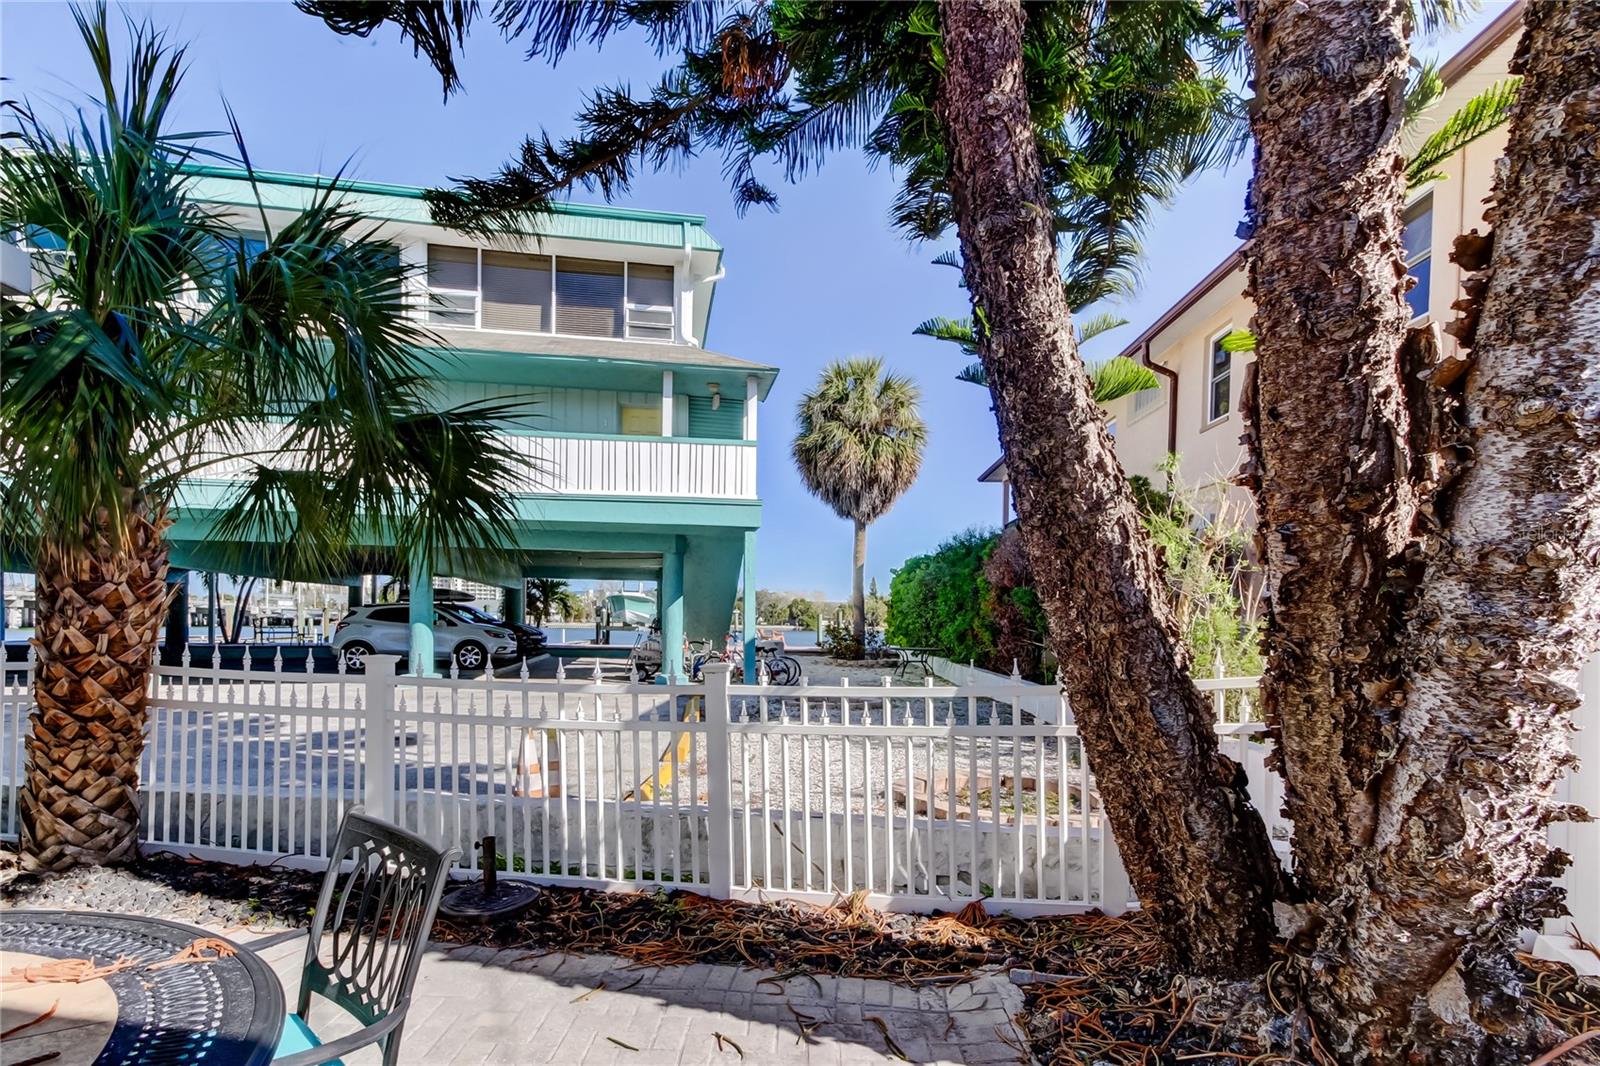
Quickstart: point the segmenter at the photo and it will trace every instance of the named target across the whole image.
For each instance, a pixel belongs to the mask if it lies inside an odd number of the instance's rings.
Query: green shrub
[[[934,647],[946,658],[1009,674],[1015,662],[1025,678],[1044,681],[1053,673],[1045,649],[1047,628],[1043,609],[1033,588],[1019,533],[1014,528],[998,535],[974,529],[953,536],[929,554],[912,557],[892,576],[885,635],[892,644]],[[1165,486],[1158,489],[1148,478],[1136,476],[1130,479],[1146,524],[1162,555],[1166,581],[1197,676],[1210,677],[1219,663],[1228,675],[1255,675],[1262,669],[1261,624],[1246,607],[1239,590],[1247,588],[1246,533],[1241,516],[1218,485],[1201,490],[1186,489],[1176,483],[1177,456],[1170,456],[1164,466]]]

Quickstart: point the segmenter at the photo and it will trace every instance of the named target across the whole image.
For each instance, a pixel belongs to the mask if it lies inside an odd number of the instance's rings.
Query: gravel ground
[[[214,927],[305,925],[314,906],[321,879],[320,873],[267,866],[238,866],[194,861],[167,853],[145,854],[131,865],[118,867],[80,867],[60,875],[41,875],[21,872],[13,845],[0,847],[0,903],[6,908],[40,908],[104,911],[148,915]]]

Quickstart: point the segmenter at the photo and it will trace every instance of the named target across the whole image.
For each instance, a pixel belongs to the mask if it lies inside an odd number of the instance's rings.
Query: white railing
[[[527,435],[502,437],[503,442],[528,459],[528,472],[521,490],[529,493],[731,499],[756,499],[756,448],[741,442],[680,441],[669,438],[569,437]]]
[[[515,489],[531,495],[563,495],[727,499],[756,499],[756,449],[748,442],[730,441],[725,443],[695,439],[559,436],[503,434],[499,442],[525,459]],[[258,464],[282,464],[286,430],[282,424],[260,423],[208,442],[202,456],[211,460],[196,472],[199,477],[221,480],[243,477]]]
[[[712,665],[704,685],[617,684],[559,676],[556,680],[395,676],[393,657],[374,657],[365,676],[273,669],[158,668],[152,681],[141,775],[144,841],[154,847],[320,866],[344,812],[355,803],[437,840],[462,847],[464,869],[480,867],[476,841],[492,833],[509,874],[561,885],[633,889],[687,887],[719,897],[828,899],[858,891],[883,909],[950,909],[976,898],[1010,913],[1051,913],[1135,905],[1070,713],[1057,690],[1008,678],[971,684],[767,687],[730,684],[726,666]],[[0,751],[0,833],[14,836],[26,720],[32,708],[28,667],[7,672]],[[1220,725],[1226,751],[1245,765],[1264,803],[1276,796],[1250,723]]]

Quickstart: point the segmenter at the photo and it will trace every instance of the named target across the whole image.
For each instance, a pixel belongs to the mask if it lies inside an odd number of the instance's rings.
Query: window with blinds
[[[672,267],[644,264],[629,264],[627,280],[627,334],[630,338],[669,341],[673,339],[674,315],[674,272]]]
[[[482,263],[482,328],[549,333],[551,327],[552,272],[550,257],[485,250]]]
[[[560,333],[587,336],[624,337],[624,267],[622,263],[560,257],[557,262],[556,287],[556,330]]]
[[[675,340],[676,287],[673,267],[430,244],[428,250],[429,323],[468,328],[666,341]]]
[[[429,244],[428,249],[428,267],[427,276],[429,293],[428,322],[438,325],[476,327],[477,321],[479,280],[478,275],[478,250],[474,248]]]

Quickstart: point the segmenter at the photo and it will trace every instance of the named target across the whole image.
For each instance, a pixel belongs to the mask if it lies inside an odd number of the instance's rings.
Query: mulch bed
[[[1023,1023],[1036,1057],[1046,1063],[1171,1064],[1207,1066],[1328,1061],[1320,1055],[1295,1059],[1282,1048],[1316,1046],[1303,1018],[1285,1005],[1292,999],[1276,982],[1186,987],[1168,966],[1149,920],[1140,911],[1117,917],[1090,914],[1026,920],[988,915],[977,905],[944,915],[887,914],[869,908],[859,894],[825,907],[783,900],[761,903],[716,900],[684,892],[612,893],[546,887],[517,919],[493,924],[437,921],[432,936],[442,942],[550,952],[609,953],[652,966],[710,963],[745,965],[775,971],[774,981],[811,974],[863,977],[916,985],[958,983],[985,969],[1027,971]],[[49,878],[17,873],[11,856],[0,852],[0,904],[6,906],[69,907],[149,913],[223,928],[248,925],[305,925],[316,900],[321,874],[269,866],[242,867],[163,854],[146,855],[133,867],[79,870]],[[1600,1028],[1600,983],[1576,977],[1567,966],[1524,957],[1530,1007],[1571,1034]]]

